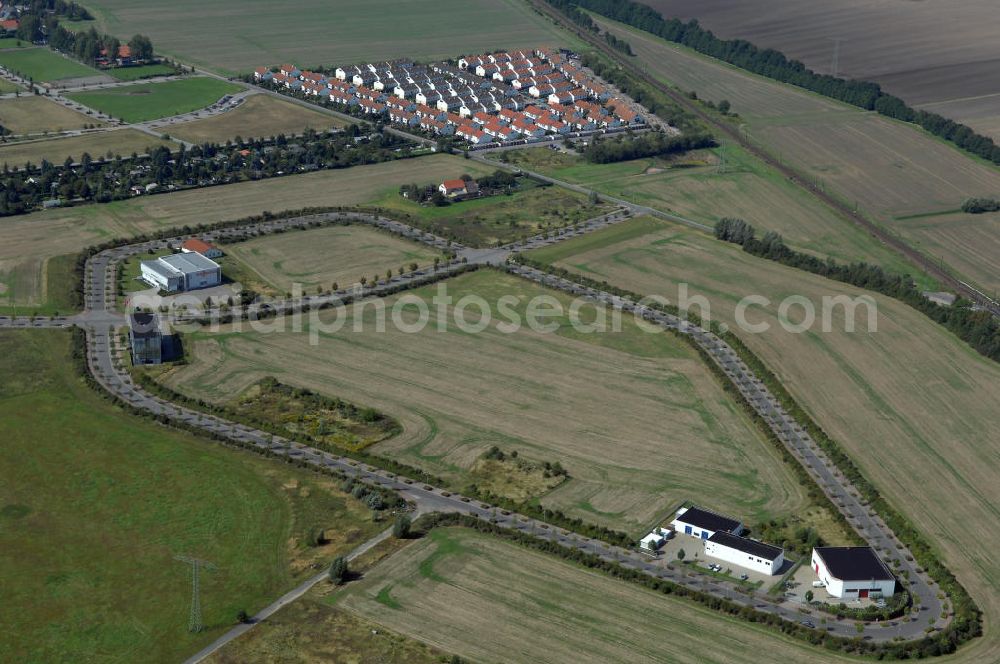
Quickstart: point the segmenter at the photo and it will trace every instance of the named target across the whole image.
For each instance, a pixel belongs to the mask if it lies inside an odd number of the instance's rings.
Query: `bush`
[[[328,571],[328,577],[330,581],[336,585],[342,584],[347,578],[349,572],[347,560],[343,556],[339,556],[332,561]]]
[[[409,537],[411,533],[411,521],[410,517],[404,514],[401,514],[396,517],[393,527],[393,536],[397,539],[405,539]]]

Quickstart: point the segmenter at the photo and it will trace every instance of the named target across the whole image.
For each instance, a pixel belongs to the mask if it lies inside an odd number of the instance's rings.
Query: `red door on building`
[[[868,598],[869,594],[869,590],[865,589],[862,589],[858,591],[858,595],[859,599]]]

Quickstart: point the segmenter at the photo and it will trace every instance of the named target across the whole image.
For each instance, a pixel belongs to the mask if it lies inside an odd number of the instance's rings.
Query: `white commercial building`
[[[198,253],[173,254],[160,257],[154,260],[142,261],[140,265],[142,279],[152,286],[167,292],[187,291],[216,286],[222,283],[221,267],[213,261]]]
[[[640,540],[640,548],[644,550],[654,552],[658,550],[664,543],[668,539],[673,536],[673,531],[669,529],[664,529],[658,527]]]
[[[824,583],[829,594],[835,597],[846,599],[862,599],[874,596],[890,597],[894,594],[896,581],[888,567],[871,547],[818,547],[813,549],[811,564],[820,581]]]
[[[705,555],[722,560],[744,568],[770,575],[776,574],[781,568],[784,563],[783,552],[781,548],[721,531],[717,531],[705,543]]]
[[[744,530],[741,522],[735,519],[693,506],[679,509],[672,525],[677,532],[701,539],[707,540],[717,532],[727,532],[737,536]]]

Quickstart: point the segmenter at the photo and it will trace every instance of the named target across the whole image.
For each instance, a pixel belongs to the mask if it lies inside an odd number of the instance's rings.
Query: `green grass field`
[[[219,333],[193,332],[186,336],[189,364],[170,370],[163,379],[169,387],[194,397],[223,403],[263,376],[366,404],[400,421],[404,433],[368,449],[427,470],[462,488],[475,481],[472,471],[483,454],[494,445],[534,463],[561,462],[571,478],[540,497],[540,503],[586,520],[640,533],[685,499],[707,502],[718,509],[742,515],[749,521],[798,511],[806,502],[803,488],[690,347],[670,335],[645,333],[630,319],[621,320],[621,331],[590,332],[572,327],[566,314],[557,317],[557,331],[507,330],[495,305],[503,295],[522,319],[532,297],[546,296],[568,309],[570,298],[514,277],[487,270],[446,281],[447,294],[457,303],[467,296],[478,296],[493,304],[494,318],[481,332],[438,331],[435,324],[417,333],[392,325],[390,298],[385,332],[378,332],[372,306],[356,315],[348,311],[339,332],[321,332],[312,343],[308,330],[319,323],[303,322],[304,332],[239,332],[224,326]],[[408,292],[429,300],[438,290],[434,286]],[[397,315],[412,325],[417,313],[405,306]],[[580,314],[586,323],[597,315],[593,307],[584,307]],[[479,309],[472,305],[463,316],[477,322]],[[319,314],[324,325],[333,324],[333,311]],[[454,307],[445,305],[445,312],[452,321]],[[360,332],[354,332],[357,317],[363,324]]]
[[[239,86],[212,78],[204,77],[193,77],[173,81],[142,83],[88,92],[78,92],[67,95],[72,99],[86,106],[132,123],[145,121],[177,115],[204,108],[217,101],[223,96],[241,90]]]
[[[406,57],[421,60],[438,59],[506,47],[521,48],[568,43],[568,39],[519,0],[442,0],[425,5],[401,0],[342,0],[334,4],[320,0],[298,0],[292,6],[259,0],[248,0],[235,4],[213,3],[208,7],[194,0],[182,0],[169,6],[148,0],[97,0],[86,5],[98,19],[101,29],[127,39],[137,32],[150,35],[159,52],[227,74],[252,71],[254,67],[291,61],[303,67],[333,66]]]
[[[470,246],[480,247],[501,244],[596,217],[612,210],[615,206],[607,204],[591,204],[584,195],[558,187],[541,186],[529,178],[520,178],[518,190],[509,195],[501,195],[457,202],[445,206],[421,205],[402,197],[393,191],[377,201],[377,205],[390,211],[397,219]]]
[[[0,80],[0,93],[10,93],[18,91],[23,91],[23,88],[12,82],[5,80]]]
[[[37,47],[21,49],[10,49],[0,51],[0,64],[10,70],[32,79],[37,82],[48,82],[95,76],[99,75],[98,71],[77,61],[61,55],[45,47]]]
[[[824,662],[857,661],[796,642],[773,631],[714,613],[698,604],[645,589],[487,535],[460,528],[441,528],[380,563],[360,580],[331,595],[327,601],[392,630],[469,659],[484,662],[667,662],[684,664],[757,662],[761,654],[780,662]]]
[[[0,619],[5,626],[0,642],[5,659],[17,661],[178,661],[193,653],[231,626],[239,609],[254,612],[312,572],[312,566],[360,544],[381,528],[360,503],[340,492],[336,482],[246,453],[234,451],[128,415],[85,386],[71,368],[68,331],[0,331],[0,439],[4,440],[0,466],[0,580],[4,590]],[[190,598],[190,570],[172,557],[182,554],[200,556],[218,567],[203,574],[201,592],[206,631],[193,637],[186,631]],[[322,527],[333,541],[324,547],[308,548],[304,542],[307,531]]]
[[[104,70],[108,74],[114,78],[121,81],[132,81],[159,76],[167,76],[175,74],[176,70],[172,66],[161,64],[149,64],[147,65],[125,67],[116,67]]]
[[[5,37],[0,39],[0,50],[4,50],[16,48],[24,48],[32,46],[29,43],[15,37]]]

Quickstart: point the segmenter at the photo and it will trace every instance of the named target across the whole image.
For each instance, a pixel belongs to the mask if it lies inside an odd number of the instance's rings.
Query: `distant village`
[[[581,136],[597,132],[606,133],[644,126],[646,120],[632,102],[587,73],[573,53],[540,48],[530,51],[505,51],[458,58],[457,66],[443,62],[424,66],[401,60],[339,67],[327,73],[307,71],[288,64],[276,68],[258,67],[253,74],[255,82],[350,108],[355,107],[365,115],[377,116],[402,128],[422,131],[430,135],[462,139],[471,146],[503,145],[515,141],[532,142],[560,136]]]

